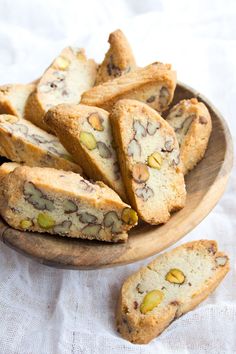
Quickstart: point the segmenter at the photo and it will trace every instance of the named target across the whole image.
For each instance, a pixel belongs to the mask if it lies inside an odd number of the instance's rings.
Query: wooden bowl
[[[128,243],[113,244],[94,241],[88,241],[44,234],[26,232],[22,232],[11,228],[0,218],[0,236],[2,241],[7,245],[15,250],[36,260],[41,263],[55,267],[73,269],[94,269],[104,267],[111,267],[134,262],[148,257],[158,253],[179,240],[201,222],[208,214],[216,204],[224,192],[233,162],[233,155],[232,140],[226,123],[221,115],[208,100],[196,91],[184,84],[179,83],[176,89],[173,105],[181,99],[195,97],[206,104],[210,112],[213,123],[213,129],[208,148],[204,158],[197,166],[194,170],[189,173],[186,178],[187,194],[187,200],[185,208],[173,214],[170,220],[165,225],[157,226],[152,226],[145,224],[136,227],[130,233]]]

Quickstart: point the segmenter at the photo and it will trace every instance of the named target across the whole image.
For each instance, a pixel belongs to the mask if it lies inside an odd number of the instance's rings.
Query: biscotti
[[[0,114],[10,114],[22,118],[24,117],[24,111],[26,102],[30,94],[34,91],[35,87],[35,84],[31,83],[32,84],[12,84],[0,86]]]
[[[7,175],[11,172],[15,170],[15,168],[20,167],[21,165],[17,163],[13,162],[6,162],[1,165],[0,166],[0,183],[1,185],[1,180]]]
[[[31,123],[27,120],[10,115],[0,115],[0,156],[3,156],[15,162],[24,163],[30,166],[49,167],[66,170],[70,170],[78,173],[82,173],[82,169],[78,164],[74,163],[71,156],[64,148],[59,141],[57,137],[46,132]]]
[[[96,107],[81,105],[66,105],[62,104],[50,109],[45,116],[45,121],[53,130],[67,150],[71,153],[74,160],[79,162],[85,173],[88,177],[94,180],[101,180],[117,192],[124,201],[126,198],[124,187],[121,176],[112,134],[110,121],[108,113],[104,110]]]
[[[167,64],[158,63],[154,63],[144,68],[139,68],[132,72],[123,75],[115,79],[94,87],[88,91],[83,93],[81,100],[81,103],[86,105],[97,106],[111,112],[112,107],[118,100],[126,98],[131,99],[135,99],[146,103],[151,107],[161,112],[167,109],[173,98],[174,92],[176,85],[176,72],[171,70],[171,66]]]
[[[121,30],[116,30],[110,34],[108,40],[110,47],[101,65],[99,66],[96,79],[96,85],[97,85],[120,76],[124,74],[132,71],[136,68],[136,64],[135,59],[130,46],[127,39],[124,34]]]
[[[72,172],[57,170],[49,168],[31,167],[22,166],[17,168],[8,175],[3,178],[0,188],[0,211],[1,215],[8,224],[16,229],[49,233],[64,236],[113,242],[123,241],[127,240],[127,231],[137,223],[137,214],[127,204],[123,203],[119,196],[102,182],[92,183],[86,180],[79,175]]]
[[[124,283],[121,289],[117,312],[117,324],[118,330],[124,338],[134,343],[142,344],[147,343],[158,335],[174,320],[194,308],[208,296],[219,284],[229,270],[229,261],[227,255],[217,250],[217,245],[216,241],[202,240],[185,244],[167,253],[162,254],[155,260],[148,265],[129,277]]]
[[[189,171],[194,168],[197,163],[202,159],[205,153],[208,143],[212,129],[212,124],[210,115],[208,110],[204,103],[200,102],[195,98],[187,100],[183,100],[173,107],[169,113],[166,119],[168,123],[172,126],[176,134],[180,147],[180,153],[181,159],[183,163],[184,173],[185,174]]]
[[[56,58],[48,69],[44,73],[39,81],[35,91],[30,96],[26,104],[25,113],[25,118],[31,121],[36,125],[49,132],[50,132],[50,128],[43,121],[43,117],[48,110],[51,107],[61,103],[79,103],[81,95],[83,92],[91,88],[94,84],[96,76],[97,67],[95,62],[90,59],[88,60],[85,55],[83,50],[69,47],[63,50],[60,55]]]
[[[134,100],[122,100],[117,102],[112,111],[110,116],[112,121],[113,133],[117,148],[119,163],[128,198],[132,206],[143,220],[151,224],[158,224],[167,222],[170,217],[170,212],[183,208],[185,204],[186,193],[181,161],[179,157],[179,146],[174,131],[164,119],[154,110],[145,104]]]

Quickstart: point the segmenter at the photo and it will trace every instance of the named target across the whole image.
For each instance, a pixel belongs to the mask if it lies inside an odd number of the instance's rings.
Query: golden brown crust
[[[79,161],[86,175],[95,181],[100,180],[102,181],[113,189],[120,195],[123,200],[126,200],[126,196],[124,188],[119,172],[118,168],[116,152],[112,145],[113,138],[110,123],[108,112],[100,108],[82,105],[59,105],[49,110],[44,119],[47,125],[51,127],[61,142],[71,154],[75,161]],[[93,137],[96,146],[91,150],[81,142],[81,133],[84,132],[88,133]],[[98,131],[89,124],[89,116],[94,115],[101,121],[103,131]],[[107,156],[101,156],[98,147],[102,143],[109,155]]]
[[[173,98],[174,92],[176,85],[176,73],[170,69],[170,65],[166,65],[161,63],[154,63],[144,68],[139,68],[132,72],[123,75],[113,80],[94,87],[88,91],[84,92],[82,95],[81,104],[90,105],[100,107],[109,111],[111,110],[113,106],[118,100],[127,98],[130,99],[135,99],[146,103],[151,107],[159,111],[165,111]]]
[[[184,180],[182,172],[182,165],[179,159],[179,148],[173,130],[158,113],[143,103],[133,100],[120,100],[115,105],[110,115],[112,122],[113,134],[115,139],[121,171],[128,198],[132,206],[143,220],[151,224],[158,224],[167,222],[170,217],[170,212],[178,210],[184,207],[185,203],[186,193]],[[167,169],[167,172],[155,170],[149,166],[147,167],[148,156],[157,151],[163,161],[162,169]],[[147,180],[139,181],[135,180],[134,173],[134,169],[137,163],[145,164],[145,170],[148,174]],[[137,120],[146,130],[143,137],[141,135],[136,139],[132,139],[134,123]],[[129,148],[133,141],[140,149],[140,155],[132,157],[129,153]],[[155,134],[150,135],[147,128],[149,124],[156,125],[161,128],[156,129]],[[166,139],[172,142],[171,152],[164,151],[164,141]],[[143,188],[144,192],[142,192],[143,196],[138,195],[139,191]],[[160,182],[163,178],[165,179],[164,187]],[[164,140],[159,144],[159,139]],[[149,147],[153,144],[153,150]]]
[[[127,39],[121,30],[117,30],[113,32],[109,35],[108,43],[110,43],[110,47],[102,63],[98,69],[96,81],[96,85],[97,85],[120,76],[125,73],[133,71],[136,67],[136,63],[130,46]]]
[[[42,118],[45,114],[45,110],[42,105],[38,97],[37,91],[33,91],[35,92],[32,92],[27,101],[24,114],[26,119],[30,121],[42,129],[52,134],[52,130],[44,123]]]
[[[201,240],[192,242],[182,245],[171,251],[160,256],[146,267],[141,268],[140,270],[129,277],[124,283],[121,290],[117,310],[117,324],[118,330],[124,338],[134,343],[143,344],[147,343],[158,335],[175,319],[179,317],[183,314],[193,309],[208,296],[219,284],[229,270],[229,261],[227,255],[217,250],[217,242],[208,240]],[[197,278],[199,271],[199,284],[190,283],[188,278],[184,279],[188,290],[183,290],[182,296],[177,294],[181,292],[181,285],[169,285],[169,294],[172,290],[173,295],[165,295],[168,300],[158,309],[151,311],[146,314],[142,314],[139,310],[136,303],[135,309],[130,307],[131,302],[129,298],[133,296],[133,285],[140,281],[140,284],[145,281],[147,274],[153,271],[154,278],[158,282],[163,273],[162,268],[164,263],[164,269],[172,268],[174,263],[174,259],[178,260],[179,267],[183,264],[190,269],[185,268],[185,272],[192,270],[189,274],[194,274],[195,271]],[[208,269],[198,269],[196,264],[184,263],[185,256],[189,259],[205,259],[206,264]],[[159,281],[159,285],[168,286],[168,282],[164,279]],[[222,265],[217,264],[219,258],[226,262]],[[208,276],[204,276],[204,272],[208,272]],[[154,282],[150,287],[155,287]],[[156,269],[160,271],[156,274]],[[144,295],[138,295],[143,297]]]

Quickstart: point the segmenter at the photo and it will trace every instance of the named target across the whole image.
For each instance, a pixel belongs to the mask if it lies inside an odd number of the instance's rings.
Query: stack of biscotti
[[[126,211],[111,210],[107,220],[104,213],[106,208],[98,203],[99,197],[92,188],[91,196],[95,203],[90,211],[85,208],[85,201],[82,196],[81,202],[86,213],[96,217],[90,217],[86,227],[93,230],[90,236],[99,240],[120,241],[127,239],[127,230],[135,225],[139,218],[152,225],[167,223],[172,213],[184,207],[186,198],[184,175],[204,157],[211,131],[211,117],[205,105],[194,98],[183,100],[169,110],[174,96],[176,85],[176,73],[169,64],[155,62],[142,68],[138,67],[129,43],[122,31],[118,30],[111,33],[108,40],[110,46],[102,63],[98,67],[94,60],[86,58],[84,50],[70,47],[65,48],[46,70],[39,79],[30,84],[5,85],[0,87],[0,154],[16,164],[4,165],[0,172],[3,207],[0,213],[10,225],[20,229],[20,219],[28,220],[25,213],[27,204],[34,196],[46,196],[43,206],[51,205],[53,195],[47,196],[49,189],[60,202],[71,193],[66,187],[66,183],[71,189],[72,202],[75,197],[79,206],[80,194],[76,194],[71,185],[83,177],[83,183],[91,183],[88,179],[104,183],[111,196],[107,204],[120,202]],[[32,214],[25,230],[34,231],[46,231],[50,233],[59,233],[59,225],[70,225],[64,234],[73,237],[84,237],[81,224],[72,218],[58,218],[57,211],[62,212],[62,206],[58,203],[58,209],[46,210],[54,213],[48,216],[53,219],[52,226],[40,229],[36,214]],[[11,199],[6,193],[7,188],[12,190],[14,184],[17,195],[21,197],[23,208],[19,213],[9,211],[8,205]],[[33,180],[37,181],[44,175],[48,185],[42,187],[33,182],[36,188],[30,189],[28,197],[22,192],[23,181],[22,172],[26,181],[26,173]],[[53,180],[60,186],[60,194],[58,198]],[[72,171],[78,175],[73,176],[64,171]],[[76,208],[74,216],[79,216]],[[114,236],[113,233],[126,236]]]
[[[124,199],[127,193],[129,202],[143,220],[151,224],[158,224],[166,222],[170,216],[170,212],[180,209],[184,206],[186,193],[181,161],[179,157],[179,147],[174,131],[162,117],[154,110],[145,104],[134,100],[120,100],[114,107],[109,119],[107,112],[98,108],[81,105],[73,106],[60,105],[50,110],[45,117],[45,122],[52,127],[62,143],[72,155],[76,161],[80,161],[82,169],[94,179],[98,177],[113,188]],[[120,174],[118,181],[114,168],[117,163],[117,156],[115,150],[117,151],[121,173],[123,178],[123,184],[121,184]],[[111,124],[113,132],[109,129]],[[125,195],[124,186],[126,190]]]

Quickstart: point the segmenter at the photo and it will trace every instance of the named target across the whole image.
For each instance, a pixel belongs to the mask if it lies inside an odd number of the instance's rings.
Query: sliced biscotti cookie
[[[0,86],[0,114],[11,114],[21,118],[23,118],[24,114],[25,105],[28,98],[31,93],[33,92],[35,88],[35,84],[31,83],[32,84],[11,84]]]
[[[83,92],[91,88],[94,84],[96,76],[97,67],[95,62],[90,59],[88,60],[85,55],[83,50],[69,47],[63,50],[60,55],[56,58],[48,69],[44,73],[39,81],[35,91],[30,96],[27,102],[25,110],[25,118],[31,121],[38,126],[45,130],[50,132],[50,128],[43,121],[43,117],[49,108],[61,103],[79,103],[81,95]]]
[[[132,71],[136,68],[136,64],[134,56],[131,48],[127,39],[122,31],[118,29],[110,34],[108,40],[110,47],[101,65],[99,66],[96,79],[96,85],[97,85],[120,76],[124,74]]]
[[[79,175],[72,172],[57,170],[49,168],[31,167],[22,166],[17,168],[5,177],[4,177],[0,186],[0,212],[2,216],[9,225],[17,229],[41,232],[46,232],[63,236],[88,239],[93,239],[114,242],[127,240],[127,231],[137,223],[137,214],[127,204],[123,203],[119,196],[102,182],[92,183],[86,180]]]
[[[59,141],[57,137],[46,132],[31,123],[27,120],[10,115],[0,115],[0,155],[6,157],[11,160],[20,163],[24,163],[30,166],[34,166],[51,167],[59,169],[70,170],[75,172],[82,173],[82,169],[78,164],[74,163],[72,157],[64,148]]]
[[[167,222],[170,217],[170,212],[184,207],[185,203],[186,193],[181,161],[179,157],[179,146],[174,131],[164,119],[154,110],[145,104],[134,100],[122,100],[117,102],[112,111],[110,116],[112,121],[113,133],[117,148],[118,156],[122,175],[129,201],[142,219],[151,224],[158,224]]]
[[[63,104],[50,109],[44,118],[46,122],[54,131],[63,145],[72,155],[75,161],[79,161],[81,166],[88,177],[94,180],[101,180],[117,192],[123,200],[126,200],[125,189],[122,181],[112,134],[110,121],[108,112],[100,108],[82,105],[67,105]]]
[[[166,119],[168,123],[172,126],[176,134],[180,147],[181,158],[183,163],[184,173],[185,174],[193,168],[203,157],[205,153],[208,143],[212,129],[211,117],[207,108],[204,103],[200,102],[195,98],[191,98],[193,99],[179,101],[179,103],[172,108]]]
[[[176,72],[171,70],[171,65],[159,63],[154,63],[144,68],[139,68],[132,72],[123,75],[115,79],[94,87],[88,91],[83,93],[81,103],[88,105],[100,107],[110,111],[115,103],[120,99],[128,98],[131,99],[135,99],[146,103],[153,108],[160,112],[166,110],[173,98],[174,92],[176,85]]]
[[[117,312],[117,324],[118,330],[124,338],[134,343],[142,344],[147,343],[158,335],[174,320],[194,308],[208,296],[218,285],[225,276],[229,270],[229,261],[227,255],[217,250],[217,245],[215,241],[205,240],[201,240],[185,244],[169,252],[162,254],[155,260],[148,265],[129,277],[124,283],[121,289]]]

